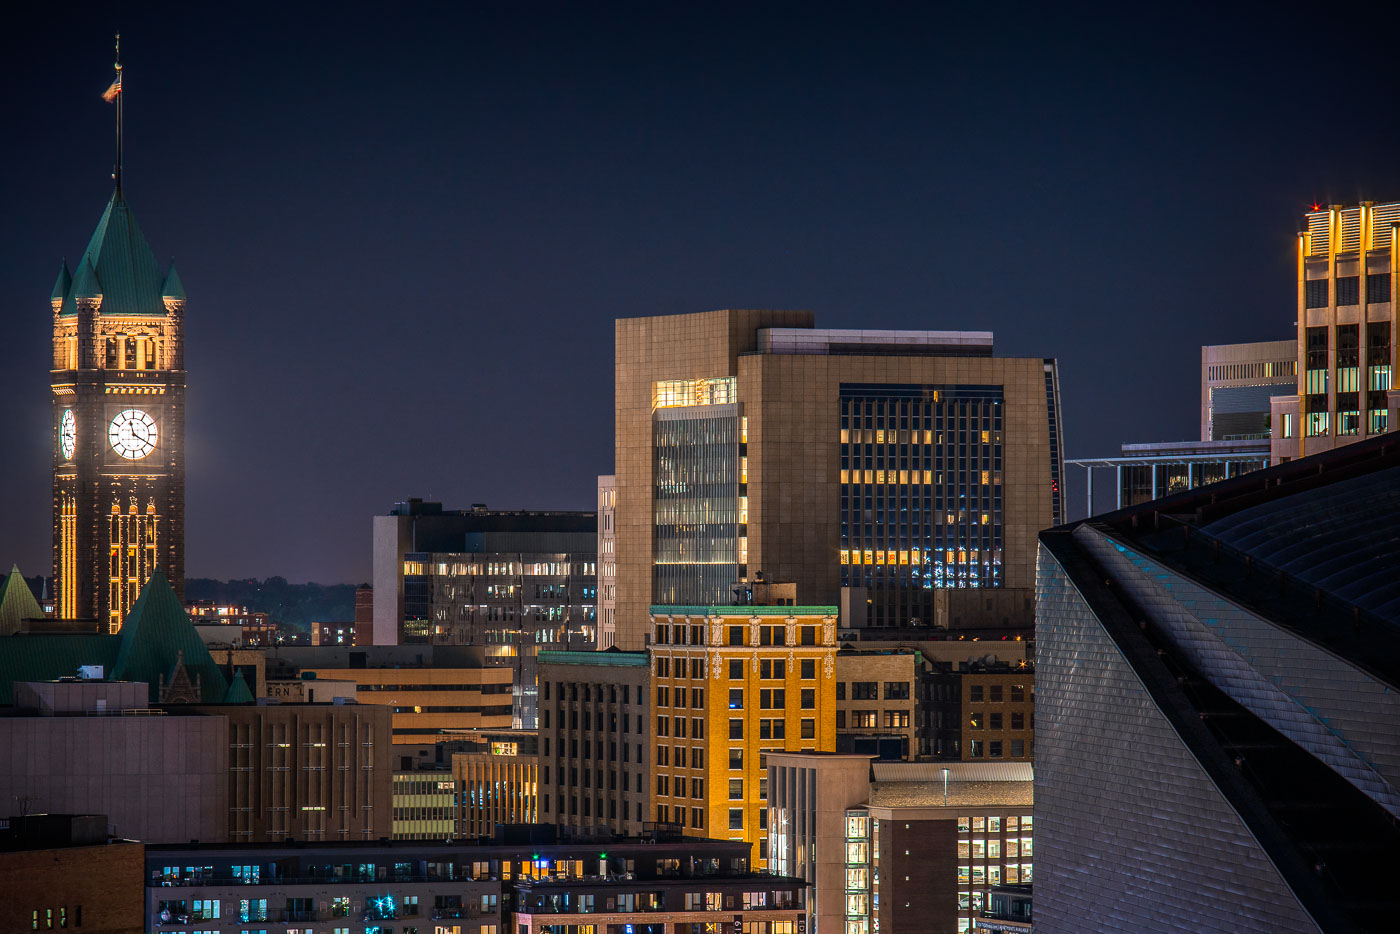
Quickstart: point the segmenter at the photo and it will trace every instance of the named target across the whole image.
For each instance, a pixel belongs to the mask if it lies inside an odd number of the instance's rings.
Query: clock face
[[[65,409],[61,420],[60,433],[60,443],[62,456],[66,460],[71,460],[74,454],[76,439],[76,426],[72,409]]]
[[[138,409],[127,409],[117,414],[112,420],[109,427],[109,441],[114,451],[121,457],[134,460],[146,457],[155,448],[158,438],[157,425],[149,414]]]

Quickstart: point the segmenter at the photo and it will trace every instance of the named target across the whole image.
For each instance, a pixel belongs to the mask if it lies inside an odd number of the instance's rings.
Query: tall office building
[[[1053,359],[994,357],[990,333],[816,330],[810,311],[725,310],[705,313],[619,320],[616,324],[617,645],[628,650],[644,646],[651,605],[720,605],[734,602],[735,582],[760,578],[793,582],[806,601],[838,605],[843,587],[865,595],[867,625],[883,627],[954,625],[1028,628],[1032,621],[1035,532],[1063,520],[1057,369]]]
[[[163,272],[123,196],[119,142],[116,187],[87,246],[73,270],[63,263],[51,296],[53,335],[51,371],[53,563],[58,615],[63,618],[95,618],[104,632],[116,633],[157,566],[182,598],[184,588],[184,421],[186,378],[183,350],[186,294],[173,264]]]
[[[1352,206],[1335,205],[1306,214],[1305,227],[1298,235],[1297,278],[1297,394],[1273,399],[1274,420],[1281,428],[1272,439],[1272,459],[1274,463],[1327,450],[1393,429],[1400,397],[1392,388],[1395,364],[1396,308],[1392,293],[1400,256],[1394,248],[1396,231],[1400,224],[1400,201],[1383,204],[1364,202]]]
[[[513,669],[515,680],[515,727],[536,728],[536,655],[541,649],[586,650],[595,648],[597,636],[597,526],[594,512],[493,511],[479,504],[462,511],[444,511],[441,504],[412,499],[397,505],[391,514],[374,518],[374,645],[390,645],[411,642],[483,646],[488,663]]]
[[[1095,471],[1115,470],[1116,508],[1138,504],[1268,467],[1274,426],[1271,402],[1276,395],[1293,392],[1297,383],[1297,343],[1293,340],[1202,346],[1200,366],[1200,440],[1122,444],[1119,456],[1075,459],[1067,463],[1086,468],[1086,515],[1095,513],[1094,483]]]
[[[1389,872],[1400,846],[1400,558],[1392,544],[1400,513],[1400,446],[1382,436],[1042,534],[1037,618],[1036,816],[1040,831],[1035,903],[1036,931],[1383,930],[1393,927],[1400,903]]]

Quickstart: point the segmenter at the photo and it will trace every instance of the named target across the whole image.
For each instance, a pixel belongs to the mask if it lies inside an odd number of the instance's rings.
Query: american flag
[[[121,76],[119,72],[116,78],[106,91],[102,93],[102,98],[109,103],[115,101],[122,89],[121,82]]]

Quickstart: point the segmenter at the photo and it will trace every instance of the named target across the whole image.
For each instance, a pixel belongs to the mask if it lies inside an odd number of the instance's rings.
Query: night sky
[[[1295,233],[1310,203],[1400,199],[1395,67],[1383,41],[1313,7],[1295,16],[1274,5],[1235,13],[1208,5],[1148,14],[1056,6],[927,12],[863,5],[549,6],[541,3],[316,5],[185,4],[165,7],[25,3],[6,17],[1,298],[7,321],[0,384],[11,418],[0,481],[0,560],[32,574],[50,570],[49,295],[61,258],[78,259],[109,196],[114,109],[99,98],[111,79],[111,33],[122,31],[126,105],[125,194],[159,258],[175,257],[188,294],[187,559],[189,575],[356,582],[370,575],[370,517],[409,495],[505,508],[593,508],[595,475],[612,469],[612,319],[743,306],[814,309],[819,326],[995,330],[998,352],[1060,358],[1067,455],[1113,454],[1120,443],[1197,437],[1199,345],[1292,336]]]

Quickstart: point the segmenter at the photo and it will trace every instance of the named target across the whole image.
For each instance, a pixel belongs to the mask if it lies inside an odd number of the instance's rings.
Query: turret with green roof
[[[44,619],[43,611],[16,564],[6,577],[0,581],[0,636],[11,635],[19,630],[24,619]]]

